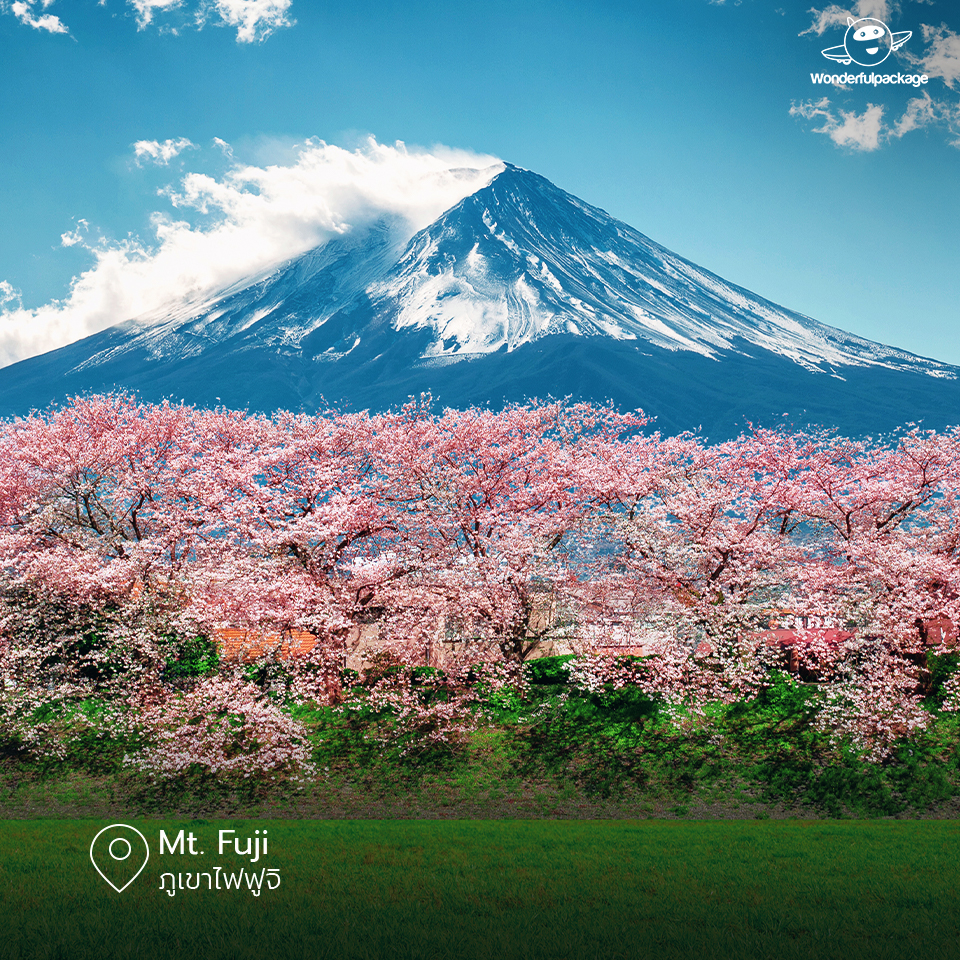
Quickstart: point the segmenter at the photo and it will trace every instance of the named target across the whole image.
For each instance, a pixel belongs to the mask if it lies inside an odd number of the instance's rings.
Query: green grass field
[[[118,895],[96,874],[88,858],[89,842],[108,821],[0,821],[0,957],[74,960],[141,957],[235,960],[239,958],[559,958],[705,957],[728,958],[960,958],[960,824],[952,821],[586,821],[135,821],[150,843],[151,858],[140,878]],[[282,885],[255,898],[245,890],[181,890],[173,898],[159,889],[161,872],[238,870],[245,860],[217,852],[218,830],[230,827],[243,836],[268,828],[270,849],[255,866],[279,868]],[[159,830],[193,832],[204,856],[158,854]]]

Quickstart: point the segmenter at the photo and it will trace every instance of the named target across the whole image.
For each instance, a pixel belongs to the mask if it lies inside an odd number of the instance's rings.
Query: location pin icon
[[[136,879],[143,870],[149,859],[149,848],[145,837],[135,828],[125,824],[114,824],[104,828],[97,833],[90,846],[90,859],[100,876],[115,890],[120,893]]]

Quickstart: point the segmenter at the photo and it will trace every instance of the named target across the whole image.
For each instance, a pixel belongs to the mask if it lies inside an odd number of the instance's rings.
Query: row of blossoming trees
[[[220,770],[241,769],[254,749],[262,766],[306,762],[306,751],[289,717],[264,702],[258,689],[224,673],[191,690],[173,690],[164,671],[178,643],[232,626],[260,638],[307,630],[318,639],[313,649],[285,664],[293,696],[336,701],[345,645],[360,625],[374,625],[380,642],[411,664],[422,662],[439,636],[461,638],[465,660],[518,664],[560,635],[579,655],[570,669],[580,684],[631,683],[688,710],[752,695],[784,657],[763,631],[778,619],[812,617],[847,629],[840,641],[813,632],[796,650],[808,670],[826,685],[822,722],[881,755],[890,743],[929,722],[921,703],[920,625],[933,620],[960,622],[959,433],[906,432],[887,442],[856,442],[826,434],[757,430],[725,444],[654,434],[643,416],[587,405],[536,403],[504,409],[433,412],[429,398],[386,414],[260,415],[140,402],[126,395],[76,399],[60,409],[0,424],[0,641],[5,727],[26,748],[52,738],[51,708],[97,701],[116,722],[146,724],[154,733],[139,762],[151,769],[174,773],[202,756],[217,756]],[[230,726],[187,721],[231,712],[243,716],[251,749],[229,749]],[[379,690],[394,713],[416,710],[410,691]],[[643,661],[616,658],[616,645],[648,652]],[[509,677],[509,670],[489,665],[489,677]]]

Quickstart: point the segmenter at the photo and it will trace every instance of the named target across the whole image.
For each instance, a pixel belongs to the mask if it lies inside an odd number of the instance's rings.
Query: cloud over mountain
[[[0,315],[0,366],[59,347],[123,321],[198,300],[257,275],[332,238],[387,215],[394,217],[400,230],[412,235],[452,206],[490,181],[504,167],[496,158],[438,146],[430,149],[380,144],[372,138],[356,150],[348,150],[316,140],[300,145],[290,163],[259,166],[234,161],[222,177],[190,172],[164,193],[171,207],[152,214],[153,239],[132,238],[113,243],[90,239],[86,221],[60,239],[65,246],[85,246],[95,263],[73,280],[68,297],[35,308],[9,307],[18,301],[10,281],[4,281],[6,307]],[[137,154],[160,162],[189,140],[137,143]]]
[[[207,298],[173,305],[0,370],[0,414],[17,415],[89,391],[136,390],[143,397],[266,411],[324,409],[328,403],[381,410],[429,392],[440,403],[497,405],[536,396],[566,396],[642,409],[671,431],[700,428],[714,436],[734,436],[745,420],[757,424],[805,423],[830,425],[851,436],[889,431],[911,420],[935,427],[956,423],[960,404],[960,369],[841,331],[778,305],[699,266],[529,170],[502,163],[463,176],[448,168],[430,173],[434,155],[411,158],[398,148],[377,148],[388,160],[338,151],[331,159],[338,188],[323,191],[341,215],[354,211],[339,233],[336,218],[314,216],[315,227],[330,237],[304,253]],[[245,195],[219,181],[176,202],[206,203],[233,223],[258,222],[257,194]],[[449,198],[450,181],[482,184],[411,236],[406,236],[431,203],[437,208]],[[377,191],[385,173],[400,181],[414,170],[410,189],[387,210]],[[380,173],[372,182],[342,173],[367,163]],[[284,194],[276,182],[261,180],[276,195]]]

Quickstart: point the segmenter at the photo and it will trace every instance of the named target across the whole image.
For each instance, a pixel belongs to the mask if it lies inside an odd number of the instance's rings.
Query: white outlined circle
[[[108,852],[113,859],[118,861],[122,861],[128,858],[132,851],[132,847],[129,841],[124,837],[118,837],[112,840],[108,848]],[[118,856],[114,851],[114,846],[117,844],[126,844],[126,851],[122,856]]]
[[[882,21],[872,18],[862,18],[849,25],[844,38],[844,45],[852,61],[862,66],[877,66],[886,60],[894,48],[894,41],[891,29]]]

